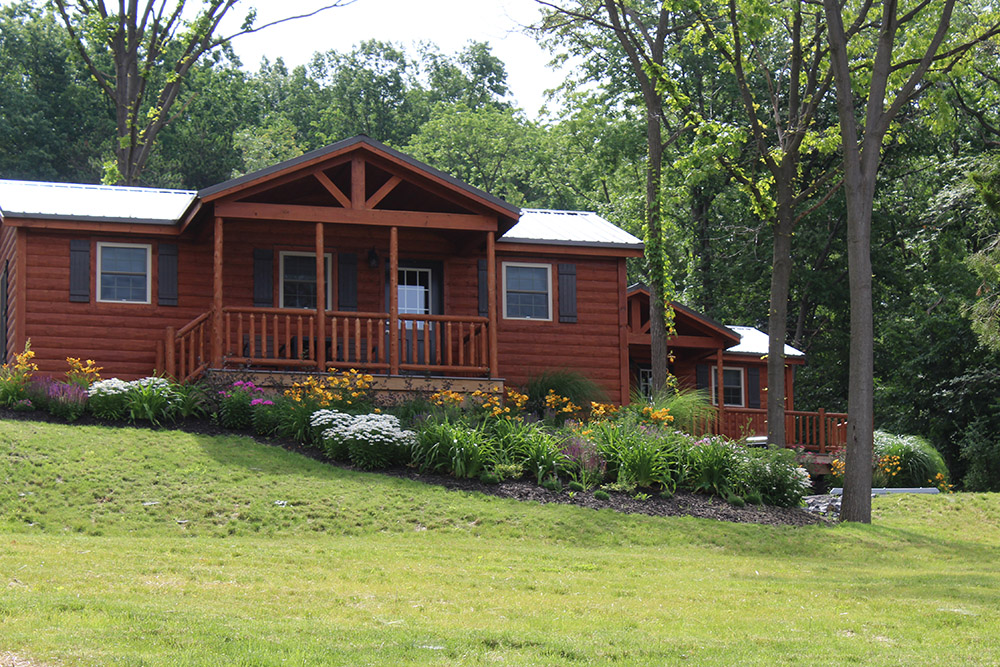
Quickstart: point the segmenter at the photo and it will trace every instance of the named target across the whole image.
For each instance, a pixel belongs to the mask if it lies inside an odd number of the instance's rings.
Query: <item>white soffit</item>
[[[174,224],[182,217],[198,194],[192,191],[129,187],[4,180],[0,180],[0,211],[6,217],[53,219],[81,219],[149,224]]]

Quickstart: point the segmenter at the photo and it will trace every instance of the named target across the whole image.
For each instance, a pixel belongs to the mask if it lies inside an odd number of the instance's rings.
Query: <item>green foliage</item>
[[[414,440],[414,433],[400,429],[399,419],[391,415],[379,414],[356,415],[346,430],[346,440],[349,457],[352,464],[363,470],[375,470],[402,464],[408,461]]]
[[[696,424],[700,424],[715,412],[710,399],[705,391],[692,389],[677,389],[665,388],[648,397],[634,391],[628,410],[637,414],[644,407],[648,406],[656,410],[666,409],[673,418],[671,425],[676,428],[687,430]]]
[[[992,428],[989,421],[985,419],[979,419],[971,424],[965,431],[959,445],[962,458],[968,462],[968,468],[962,480],[963,488],[968,491],[986,491],[995,492],[1000,491],[1000,434]]]
[[[670,489],[675,488],[682,474],[681,455],[672,438],[667,433],[641,426],[633,419],[623,419],[615,422],[600,422],[591,426],[594,441],[607,464],[608,471],[617,481],[647,488],[657,485]]]
[[[925,438],[911,435],[895,435],[877,430],[874,435],[873,455],[875,462],[875,472],[873,485],[891,487],[917,487],[936,486],[935,478],[940,474],[946,479],[949,473],[942,457]]]
[[[798,463],[793,450],[778,447],[762,448],[737,447],[734,451],[735,456],[730,475],[729,485],[733,492],[750,504],[765,504],[783,507],[797,507],[810,488],[811,484],[808,474]]]
[[[716,436],[704,438],[694,443],[685,453],[687,473],[684,484],[694,492],[714,494],[726,498],[731,491],[736,462],[734,443],[723,437]]]
[[[318,401],[306,398],[298,401],[290,400],[285,403],[280,415],[278,431],[279,435],[307,445],[316,445],[315,432],[311,423],[312,416],[320,407]]]
[[[462,422],[440,421],[428,419],[419,426],[411,453],[412,463],[422,472],[445,472],[461,478],[475,478],[487,471],[493,474],[496,458],[497,443],[482,430]]]
[[[236,381],[220,392],[218,418],[220,425],[227,429],[234,430],[242,430],[247,428],[252,424],[253,414],[252,400],[256,397],[258,388],[251,383],[240,381]]]
[[[537,423],[526,423],[516,431],[517,436],[512,443],[511,455],[515,463],[519,464],[529,474],[534,475],[538,484],[548,476],[553,476],[566,464],[566,457],[562,450],[560,440]]]
[[[730,504],[736,507],[743,507],[747,504],[743,497],[731,493],[726,497],[726,501]]]
[[[276,435],[279,431],[281,426],[282,413],[288,409],[288,400],[281,396],[275,396],[270,399],[270,404],[262,403],[254,407],[252,418],[252,426],[254,433],[260,436],[268,437]]]
[[[132,422],[145,421],[155,425],[159,425],[166,421],[174,419],[177,413],[178,397],[174,384],[164,378],[148,377],[134,382],[126,394],[125,409],[128,419]]]
[[[577,405],[584,406],[589,405],[592,401],[602,402],[607,400],[607,394],[601,386],[581,373],[574,371],[562,369],[563,370],[546,370],[530,379],[526,388],[526,393],[530,399],[527,404],[528,410],[540,415],[545,411],[545,399],[551,390],[557,395],[568,399]]]
[[[595,500],[606,501],[610,500],[610,494],[606,491],[602,489],[596,489],[593,494]]]

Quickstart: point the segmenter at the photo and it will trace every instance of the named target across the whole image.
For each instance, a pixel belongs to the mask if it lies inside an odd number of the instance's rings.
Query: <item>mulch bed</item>
[[[420,473],[410,468],[396,468],[383,472],[389,475],[444,487],[450,490],[472,492],[529,502],[570,504],[595,509],[608,509],[629,514],[643,514],[653,516],[690,516],[730,522],[780,526],[801,526],[831,523],[828,519],[800,508],[784,508],[769,506],[753,506],[737,507],[715,497],[679,491],[669,499],[652,494],[647,499],[637,499],[625,493],[610,492],[610,500],[596,500],[591,492],[578,492],[572,495],[567,491],[556,492],[545,489],[528,480],[506,480],[498,484],[487,484],[475,479],[463,479],[445,475]],[[191,419],[152,428],[165,430],[179,430],[200,435],[242,435],[270,445],[279,446],[305,456],[347,469],[355,469],[351,466],[330,461],[320,452],[315,449],[287,439],[263,438],[248,431],[234,432],[223,428],[211,419]],[[66,424],[66,422],[44,412],[20,412],[0,407],[0,420],[15,420]],[[132,424],[99,420],[90,415],[84,415],[73,424],[119,427],[151,428],[148,424]]]

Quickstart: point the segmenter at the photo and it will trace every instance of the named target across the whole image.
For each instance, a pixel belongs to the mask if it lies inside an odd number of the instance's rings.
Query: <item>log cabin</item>
[[[29,340],[42,373],[64,373],[66,356],[94,359],[107,375],[129,379],[160,371],[183,381],[209,373],[253,372],[259,383],[280,386],[294,375],[352,368],[372,373],[381,391],[502,389],[504,385],[520,386],[545,369],[576,370],[603,385],[611,402],[623,403],[649,378],[648,290],[627,286],[626,259],[643,255],[643,242],[593,213],[518,208],[367,137],[358,136],[199,191],[11,181],[0,181],[0,359],[10,360]],[[683,383],[722,398],[717,427],[731,430],[722,415],[753,410],[752,430],[761,430],[762,364],[756,346],[762,332],[726,327],[677,304],[677,337],[671,344],[674,370]],[[802,363],[802,354],[789,348],[789,366]],[[792,410],[792,374],[789,370],[788,409]]]

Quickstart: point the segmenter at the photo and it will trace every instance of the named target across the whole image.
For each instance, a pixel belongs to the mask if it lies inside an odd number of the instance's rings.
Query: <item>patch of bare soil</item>
[[[750,505],[741,508],[730,504],[720,498],[680,491],[668,499],[652,494],[647,498],[636,498],[625,493],[609,492],[610,500],[596,500],[591,492],[549,491],[528,480],[506,480],[497,484],[488,484],[476,479],[463,479],[437,474],[423,474],[409,468],[395,468],[384,473],[442,487],[452,490],[474,492],[529,502],[570,504],[595,509],[609,509],[623,513],[656,516],[691,516],[730,522],[780,526],[801,526],[829,523],[829,519],[803,509]],[[259,437],[250,432],[240,432],[234,434],[250,437],[262,443],[278,446],[306,456],[348,469],[353,467],[329,461],[317,450],[286,439]],[[234,433],[223,428],[211,419],[191,419],[158,427],[206,435],[229,435]],[[0,420],[11,419],[65,424],[66,422],[41,412],[17,412],[0,407]],[[131,425],[116,422],[111,424],[84,414],[75,424],[126,427]],[[135,426],[149,429],[148,424]],[[0,662],[0,667],[8,666]]]

